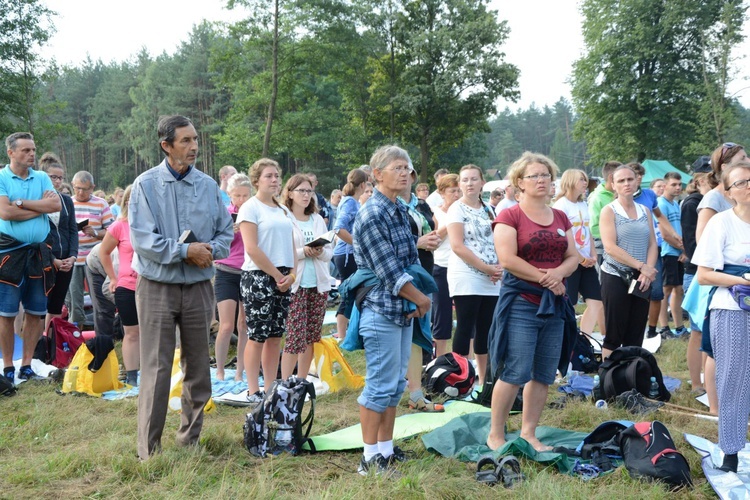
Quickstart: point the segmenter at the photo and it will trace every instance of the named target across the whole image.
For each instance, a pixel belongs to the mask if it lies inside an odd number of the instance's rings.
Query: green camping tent
[[[665,160],[653,160],[647,159],[642,162],[642,164],[646,171],[641,184],[642,189],[648,188],[653,179],[663,179],[666,173],[672,171],[679,173],[682,178],[683,186],[684,188],[692,178],[691,176],[681,171]]]

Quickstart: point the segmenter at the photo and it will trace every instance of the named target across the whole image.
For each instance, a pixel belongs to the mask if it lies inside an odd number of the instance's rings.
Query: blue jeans
[[[411,351],[412,335],[413,329],[412,325],[402,327],[380,314],[367,307],[361,311],[359,333],[363,339],[366,364],[366,373],[364,390],[358,398],[358,403],[368,409],[380,413],[384,412],[387,408],[397,406],[406,388],[406,372]]]
[[[536,316],[538,306],[519,296],[514,299],[510,308],[507,331],[507,346],[502,371],[499,378],[504,382],[515,385],[523,385],[532,379],[548,386],[554,382],[562,345],[564,323],[561,318],[553,317],[543,319]]]
[[[6,283],[0,283],[0,316],[5,317],[17,317],[19,310],[19,303],[23,304],[25,312],[31,315],[40,316],[44,317],[47,312],[47,297],[44,292],[44,280],[41,278],[30,279],[27,275],[17,287]]]

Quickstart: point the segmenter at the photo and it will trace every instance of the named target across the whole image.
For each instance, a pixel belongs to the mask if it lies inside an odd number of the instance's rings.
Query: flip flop
[[[493,486],[497,483],[499,479],[497,475],[497,471],[498,465],[492,456],[484,456],[477,463],[476,481],[492,486]],[[492,468],[487,468],[490,464]]]
[[[505,488],[511,488],[516,484],[521,482],[527,478],[525,476],[521,471],[520,463],[516,457],[512,455],[508,455],[499,462],[495,470],[495,474],[499,481],[502,482]]]

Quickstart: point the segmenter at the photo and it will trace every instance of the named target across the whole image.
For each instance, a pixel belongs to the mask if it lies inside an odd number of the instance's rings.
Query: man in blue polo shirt
[[[665,237],[660,250],[664,268],[662,272],[664,297],[670,297],[670,305],[675,327],[674,336],[679,336],[687,333],[683,321],[682,303],[684,294],[682,284],[684,272],[684,263],[687,259],[681,239],[681,214],[679,205],[676,199],[681,193],[681,176],[675,172],[668,172],[665,176],[666,187],[663,195],[657,199],[659,208],[671,225],[674,231],[680,238],[676,244],[671,242]],[[665,231],[660,222],[660,229],[664,237]]]
[[[51,264],[49,248],[44,244],[49,232],[48,214],[61,211],[61,203],[47,174],[33,169],[36,150],[33,137],[30,133],[16,132],[7,137],[5,142],[10,163],[0,171],[0,346],[2,350],[5,376],[14,384],[15,370],[13,363],[14,339],[14,320],[19,311],[19,302],[23,303],[25,314],[22,334],[23,340],[22,362],[18,377],[23,380],[37,378],[30,365],[34,350],[43,331],[47,305],[45,283],[51,283],[44,274],[45,269],[49,272]]]

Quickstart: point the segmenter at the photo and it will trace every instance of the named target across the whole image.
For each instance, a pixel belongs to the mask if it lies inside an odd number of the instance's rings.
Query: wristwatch
[[[19,208],[22,209],[24,208],[23,203],[24,202],[20,199],[18,199],[15,201],[15,205]]]

